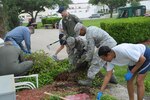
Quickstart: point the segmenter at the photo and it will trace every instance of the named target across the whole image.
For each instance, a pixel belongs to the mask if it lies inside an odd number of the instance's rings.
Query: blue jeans
[[[6,37],[4,41],[7,41],[5,42],[10,41],[11,41],[13,45],[14,46],[20,49],[21,49],[17,42],[12,38],[10,37]]]

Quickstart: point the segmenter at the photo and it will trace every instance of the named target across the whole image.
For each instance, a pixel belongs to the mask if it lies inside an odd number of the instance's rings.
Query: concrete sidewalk
[[[36,29],[35,32],[35,34],[32,34],[31,37],[31,51],[33,52],[41,50],[43,50],[51,56],[54,54],[55,54],[56,50],[58,49],[60,45],[58,41],[57,43],[50,46],[50,50],[46,47],[48,44],[53,43],[53,42],[58,40],[59,38],[58,39],[59,34],[59,30],[57,29]],[[58,58],[61,59],[67,58],[66,48],[65,48],[58,54]]]

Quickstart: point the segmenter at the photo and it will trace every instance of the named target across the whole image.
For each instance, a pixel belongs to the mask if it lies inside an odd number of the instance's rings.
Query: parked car
[[[96,13],[98,14],[93,14],[88,18],[101,18],[99,17],[104,16],[104,13]]]
[[[100,14],[93,14],[88,18],[100,18]]]
[[[150,17],[150,14],[149,13],[145,13],[147,14],[143,14],[145,15],[143,16]]]

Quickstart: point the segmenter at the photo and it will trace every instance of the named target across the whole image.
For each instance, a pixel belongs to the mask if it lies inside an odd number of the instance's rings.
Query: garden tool
[[[52,94],[53,93],[44,92],[44,94],[46,94],[50,96],[55,96],[63,100],[69,100],[65,98],[64,97]]]
[[[50,51],[50,46],[60,41],[61,40],[58,40],[48,45],[47,46],[47,47]]]

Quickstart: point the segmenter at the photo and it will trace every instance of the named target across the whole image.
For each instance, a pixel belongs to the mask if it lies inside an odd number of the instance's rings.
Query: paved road
[[[48,52],[51,57],[55,52],[59,46],[59,42],[50,46],[50,50],[46,47],[47,45],[53,42],[58,40],[59,30],[57,29],[36,29],[35,32],[35,34],[32,34],[31,37],[31,51],[33,52],[41,50],[44,50],[47,54]],[[64,49],[58,54],[58,58],[62,59],[67,58],[66,48]]]

